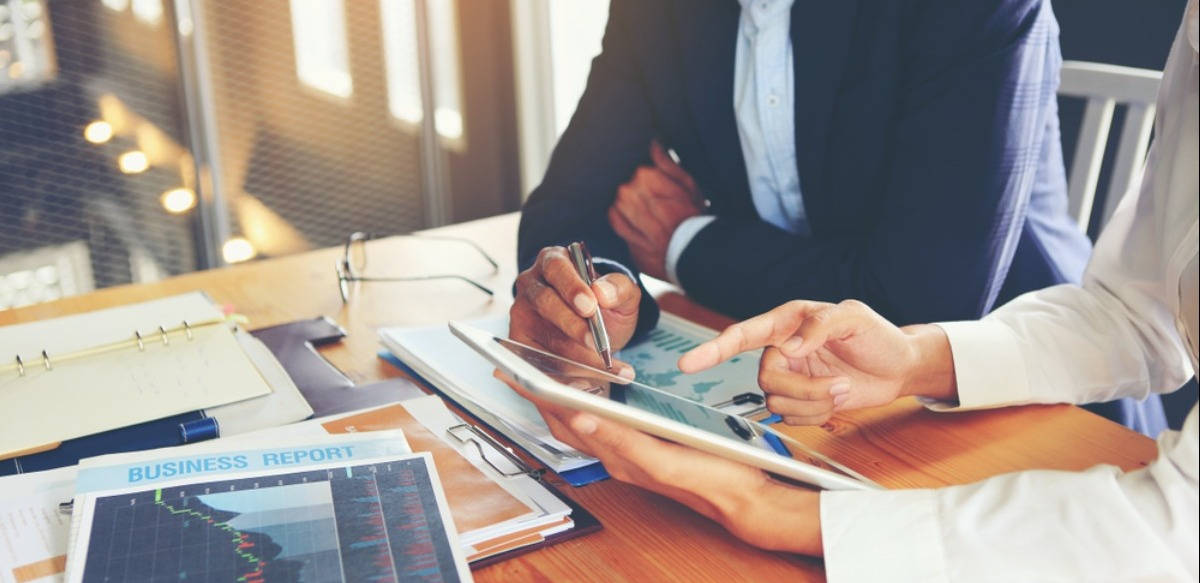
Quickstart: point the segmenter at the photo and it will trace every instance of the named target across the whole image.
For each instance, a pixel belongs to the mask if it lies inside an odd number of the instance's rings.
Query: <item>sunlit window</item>
[[[131,5],[134,16],[140,21],[146,24],[152,25],[156,25],[161,22],[163,15],[163,9],[162,0],[133,0]]]
[[[421,99],[419,63],[414,0],[380,0],[389,112],[398,119],[414,125],[421,123],[423,115]]]
[[[421,98],[419,55],[417,41],[416,0],[380,0],[384,41],[389,110],[399,120],[416,125],[423,120],[425,108]],[[428,32],[430,45],[435,129],[441,137],[454,141],[461,140],[464,134],[461,92],[461,65],[455,0],[426,0]]]
[[[459,49],[456,4],[455,0],[427,0],[432,61],[435,108],[435,127],[441,136],[453,139],[461,138],[463,134],[463,122],[460,91],[460,54]]]
[[[574,0],[551,0],[549,4],[552,70],[556,134],[561,135],[574,112],[585,87],[592,59],[601,52],[601,43],[608,16],[609,0],[589,0],[585,2]]]
[[[290,0],[296,68],[298,77],[305,85],[332,95],[345,98],[353,94],[353,85],[349,67],[349,52],[347,41],[343,0]]]

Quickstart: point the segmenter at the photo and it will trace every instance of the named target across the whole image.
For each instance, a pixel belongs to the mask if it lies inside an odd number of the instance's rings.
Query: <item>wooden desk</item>
[[[323,350],[324,356],[360,383],[404,374],[378,359],[375,330],[381,326],[430,324],[453,318],[472,318],[505,311],[511,301],[510,286],[515,274],[516,215],[506,215],[440,229],[439,233],[467,237],[484,246],[503,265],[500,274],[486,278],[490,268],[468,249],[453,243],[396,238],[370,242],[368,273],[378,275],[453,271],[476,275],[498,291],[494,300],[459,282],[375,283],[360,285],[348,306],[339,299],[334,267],[341,249],[327,249],[294,256],[176,277],[159,283],[118,287],[0,314],[0,325],[53,317],[200,289],[249,317],[254,328],[322,315],[333,317],[350,332],[343,343]],[[963,483],[1004,472],[1033,468],[1080,469],[1104,462],[1131,469],[1147,464],[1157,455],[1153,441],[1072,406],[1035,406],[995,411],[934,415],[908,399],[887,407],[839,415],[825,428],[789,428],[791,435],[887,486],[918,487]],[[819,560],[760,551],[738,541],[710,521],[669,500],[614,481],[574,489],[557,481],[564,491],[595,513],[606,526],[601,532],[532,553],[475,572],[478,580],[631,581],[822,580],[824,575]],[[731,321],[667,292],[659,297],[666,310],[718,328]]]

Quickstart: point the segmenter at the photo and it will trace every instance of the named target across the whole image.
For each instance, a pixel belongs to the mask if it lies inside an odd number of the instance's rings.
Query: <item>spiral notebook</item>
[[[60,318],[0,328],[0,428],[0,459],[52,448],[61,441],[183,413],[237,402],[271,393],[271,387],[251,361],[218,308],[201,291],[151,301]]]

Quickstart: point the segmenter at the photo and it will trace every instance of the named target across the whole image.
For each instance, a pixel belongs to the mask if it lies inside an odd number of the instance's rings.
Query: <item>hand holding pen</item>
[[[518,275],[513,306],[510,310],[510,338],[603,370],[607,368],[602,352],[602,343],[593,332],[594,315],[602,322],[610,353],[623,347],[630,340],[637,323],[641,291],[631,278],[617,268],[599,269],[600,273],[589,271],[584,278],[566,247],[553,246],[542,249],[530,267]],[[634,370],[627,364],[614,360],[612,369],[615,374],[632,378]],[[594,269],[603,263],[598,259]]]
[[[613,370],[613,364],[611,344],[604,322],[601,310],[597,309],[588,319],[592,342],[602,359],[607,370]],[[581,279],[590,287],[598,277],[591,255],[583,242],[572,242],[567,248],[573,264]]]

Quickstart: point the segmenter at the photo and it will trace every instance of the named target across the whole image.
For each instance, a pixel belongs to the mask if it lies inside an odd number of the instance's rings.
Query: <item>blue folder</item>
[[[113,453],[119,453],[179,445],[216,437],[218,430],[216,421],[208,417],[201,411],[195,411],[74,439],[63,441],[57,448],[37,453],[0,461],[0,476],[46,470],[76,464],[80,459]]]

